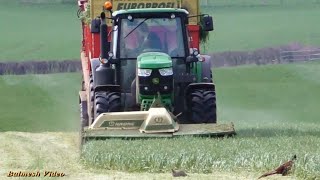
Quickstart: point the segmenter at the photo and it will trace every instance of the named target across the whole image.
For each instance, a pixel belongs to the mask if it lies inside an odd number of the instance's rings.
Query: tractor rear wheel
[[[79,106],[80,108],[80,129],[79,136],[80,140],[79,141],[80,151],[82,147],[85,142],[85,138],[83,136],[84,128],[89,125],[89,119],[88,117],[86,105],[87,105],[86,102],[80,102]]]
[[[216,123],[216,96],[215,91],[209,90],[205,90],[197,89],[190,93],[189,97],[190,101],[189,100],[190,113],[190,117],[193,119],[191,121],[194,123]]]
[[[86,102],[80,102],[79,107],[80,105],[80,112],[81,124],[81,128],[85,128],[84,127],[89,125],[89,120],[87,112],[87,107],[85,106],[87,106]]]
[[[94,120],[94,116],[93,118],[94,114],[94,83],[93,78],[91,73],[89,79],[90,83],[89,86],[90,92],[89,90],[90,101],[89,106],[91,106],[87,108],[90,110],[91,117],[90,115],[91,122],[95,121]]]
[[[94,100],[94,84],[92,75],[91,74],[89,79],[90,81],[89,87],[90,85],[89,89],[90,87],[90,99],[92,103]]]
[[[108,112],[119,112],[121,109],[121,100],[120,93],[118,92],[96,92],[95,95],[95,116],[93,117],[97,118],[100,114]]]

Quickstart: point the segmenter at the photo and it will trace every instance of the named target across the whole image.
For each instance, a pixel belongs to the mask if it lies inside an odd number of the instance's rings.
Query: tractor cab
[[[186,23],[188,12],[184,10],[168,9],[135,9],[133,10],[124,10],[113,12],[113,20],[112,39],[110,47],[110,51],[113,55],[112,60],[118,62],[119,66],[118,72],[119,82],[122,88],[122,93],[127,97],[127,101],[122,105],[131,109],[137,104],[140,106],[139,110],[147,110],[151,105],[154,95],[160,93],[163,98],[165,103],[169,109],[173,109],[171,105],[173,101],[171,97],[174,95],[173,88],[173,71],[179,61],[185,71],[185,60],[189,54],[189,48],[186,27]]]
[[[118,82],[122,88],[122,92],[128,101],[123,102],[123,107],[127,110],[134,106],[139,105],[141,110],[147,110],[150,106],[154,97],[159,92],[164,99],[164,104],[167,104],[167,108],[171,110],[174,102],[174,79],[184,79],[178,74],[192,74],[188,78],[190,81],[195,75],[191,70],[199,60],[198,51],[190,45],[187,26],[189,12],[183,9],[167,8],[158,8],[154,9],[137,9],[119,10],[112,13],[112,21],[111,40],[109,54],[114,55],[109,59],[118,65],[117,72]],[[212,25],[212,19],[207,19],[207,24]],[[214,27],[210,27],[206,29],[209,31]],[[186,87],[189,82],[184,82]]]
[[[147,10],[139,9],[137,10],[125,10],[114,13],[116,21],[114,22],[113,31],[112,52],[117,55],[114,57],[121,59],[137,59],[137,57],[143,53],[150,52],[160,52],[168,54],[171,58],[186,58],[187,53],[189,50],[185,22],[187,18],[188,12],[184,10],[166,9]]]
[[[103,87],[107,92],[117,86],[122,100],[117,111],[148,111],[156,96],[160,98],[163,105],[171,112],[179,113],[183,112],[187,117],[188,107],[187,101],[194,87],[199,88],[214,89],[214,84],[206,84],[205,78],[210,81],[211,77],[210,64],[203,64],[210,69],[202,68],[202,57],[199,55],[198,50],[190,46],[190,38],[188,34],[189,14],[187,10],[175,8],[151,8],[119,10],[112,12],[112,4],[106,3],[103,11],[97,20],[100,22],[100,59],[101,65],[93,72],[95,77],[94,85]],[[203,18],[203,26],[205,31],[212,31],[213,27],[212,18],[209,16],[197,15]],[[106,19],[110,19],[112,23],[111,28],[106,25]],[[216,116],[212,115],[211,122],[215,122]],[[211,114],[216,114],[216,110],[213,106]],[[102,113],[96,112],[96,117]]]
[[[103,10],[97,18],[92,19],[90,26],[84,25],[84,50],[82,60],[84,82],[82,90],[79,94],[82,126],[81,137],[83,141],[92,137],[169,137],[185,135],[221,135],[234,134],[233,124],[217,124],[217,116],[215,84],[213,83],[210,56],[200,55],[198,50],[200,33],[213,30],[212,16],[202,14],[190,16],[188,11],[180,6],[187,5],[192,1],[174,0],[168,5],[178,5],[178,8],[166,8],[162,7],[133,9],[120,9],[123,5],[123,1],[112,0],[119,5],[113,13],[111,2],[105,2]],[[139,2],[139,6],[149,7],[155,5],[163,6],[163,3],[149,2],[141,2],[137,0],[124,1],[132,6],[135,2]],[[91,1],[90,12],[102,8],[98,1]],[[200,22],[194,20],[191,25],[190,18],[201,18]],[[196,29],[195,33],[190,31],[192,27]]]

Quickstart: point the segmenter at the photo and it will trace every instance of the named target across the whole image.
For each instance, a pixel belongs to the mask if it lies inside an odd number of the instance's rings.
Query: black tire
[[[91,74],[90,77],[90,86],[89,84],[90,88],[89,86],[90,90],[90,99],[92,103],[94,100],[94,84],[93,79]]]
[[[79,136],[80,138],[79,147],[81,151],[83,145],[85,142],[85,140],[83,136],[84,128],[85,127],[89,125],[89,120],[87,112],[86,103],[84,102],[80,102],[79,106],[80,108],[80,129]]]
[[[85,143],[86,142],[84,136],[83,135],[84,131],[81,129],[79,133],[79,142],[78,146],[81,153],[83,146]]]
[[[95,116],[94,116],[95,118],[99,116],[100,114],[108,112],[120,112],[121,110],[121,97],[119,92],[96,92],[95,95]]]
[[[92,75],[91,74],[89,79],[90,83],[89,85],[90,93],[90,104],[89,102],[90,106],[89,109],[91,113],[91,122],[93,122],[94,118],[93,119],[94,107],[94,83]]]
[[[212,69],[210,69],[210,78],[209,82],[212,83],[213,83],[213,80]]]
[[[216,123],[216,117],[217,119],[216,112],[216,96],[215,91],[207,90],[202,90],[196,89],[190,94],[188,99],[190,100],[189,104],[190,112],[191,121],[194,123]]]
[[[84,127],[89,125],[89,120],[87,112],[87,108],[84,106],[86,106],[85,102],[82,102],[79,104],[80,108],[80,113],[81,125],[81,129],[85,128]]]

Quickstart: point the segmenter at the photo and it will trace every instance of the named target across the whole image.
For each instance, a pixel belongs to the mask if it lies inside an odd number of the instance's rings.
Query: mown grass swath
[[[245,67],[215,69],[214,74],[216,79],[219,117],[220,123],[233,121],[238,134],[235,138],[211,139],[191,137],[168,139],[131,140],[111,139],[103,141],[93,141],[86,144],[82,155],[82,162],[89,167],[118,170],[133,171],[166,172],[172,168],[181,168],[191,172],[197,172],[208,173],[214,171],[239,172],[244,171],[253,172],[258,174],[273,169],[296,154],[298,158],[294,172],[294,176],[304,179],[318,177],[320,176],[320,126],[318,122],[319,113],[318,109],[319,105],[318,101],[320,88],[319,73],[316,69],[320,68],[320,62],[313,63],[282,65],[274,65],[259,67]]]
[[[87,145],[84,151],[85,158],[84,163],[90,167],[106,169],[129,171],[168,172],[172,168],[180,168],[195,173],[209,173],[214,171],[237,172],[243,171],[262,172],[270,170],[276,167],[281,163],[291,158],[292,154],[296,154],[300,157],[296,164],[295,176],[303,178],[311,178],[319,175],[320,162],[318,138],[307,133],[303,135],[287,137],[280,135],[272,137],[262,137],[223,139],[219,140],[215,139],[193,138],[162,139],[129,141],[119,140],[110,140],[102,142],[93,142]],[[315,131],[319,136],[319,131]],[[305,145],[310,143],[310,147]]]

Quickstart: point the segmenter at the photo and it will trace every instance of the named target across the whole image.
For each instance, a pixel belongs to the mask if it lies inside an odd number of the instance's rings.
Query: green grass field
[[[306,2],[301,0],[284,1],[278,0],[268,0],[266,6],[258,6],[262,1],[247,0],[237,1],[227,1],[215,0],[209,2],[210,7],[203,6],[201,11],[214,16],[215,26],[215,31],[211,33],[209,41],[206,45],[205,52],[211,52],[235,50],[249,50],[271,46],[283,45],[292,42],[297,42],[314,45],[320,45],[319,23],[317,21],[320,14],[320,2],[315,0]],[[74,59],[78,59],[81,43],[81,26],[79,21],[76,16],[77,6],[76,2],[73,4],[37,4],[33,5],[27,4],[18,4],[17,0],[11,1],[2,0],[0,8],[0,17],[2,22],[0,38],[0,61],[49,60]]]
[[[319,27],[318,18],[320,15],[320,3],[314,4],[310,4],[306,2],[301,4],[295,5],[293,0],[293,4],[279,5],[262,6],[252,7],[238,7],[239,3],[230,7],[214,7],[203,8],[203,12],[208,13],[213,15],[215,23],[215,30],[210,36],[209,42],[206,45],[206,52],[228,51],[241,50],[253,50],[259,48],[283,45],[294,42],[310,45],[320,46],[320,34],[317,30]]]
[[[78,90],[79,92],[81,82],[79,74],[69,73],[64,74],[38,75],[13,76],[0,76],[0,93],[1,91],[0,112],[1,116],[0,121],[0,131],[28,131],[32,132],[53,131],[73,131],[79,128],[78,121]]]
[[[54,60],[75,59],[79,59],[80,55],[81,39],[81,27],[80,22],[77,18],[76,14],[77,10],[76,0],[74,5],[50,4],[36,4],[34,5],[17,3],[16,1],[1,1],[0,12],[1,25],[0,42],[0,61],[14,61],[37,60]]]
[[[310,63],[258,66],[245,66],[229,68],[220,68],[215,70],[214,74],[217,90],[219,123],[233,121],[238,134],[235,138],[225,139],[207,139],[195,138],[139,140],[133,141],[109,140],[102,142],[93,142],[86,145],[82,162],[87,166],[103,169],[121,170],[132,172],[162,172],[174,167],[185,169],[189,172],[209,173],[213,171],[235,173],[246,172],[259,174],[273,168],[297,153],[298,158],[294,176],[303,179],[315,177],[320,177],[320,126],[318,122],[319,114],[319,107],[320,75],[318,70],[320,66],[320,62],[308,62]],[[77,96],[79,88],[80,76],[75,73],[68,74],[42,75],[10,76],[0,76],[0,91],[5,95],[1,100],[1,111],[1,131],[29,131],[33,132],[54,131],[74,131],[78,129],[78,101]]]

